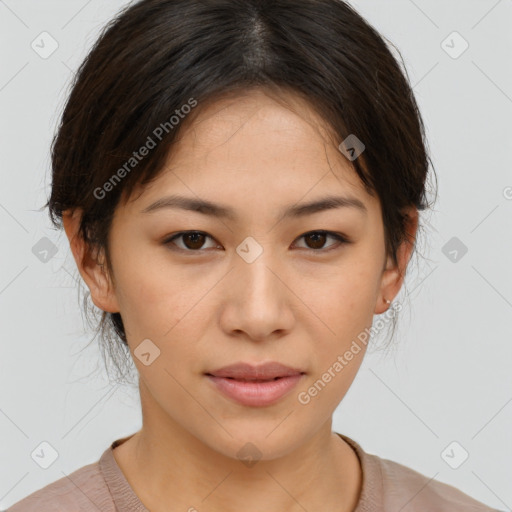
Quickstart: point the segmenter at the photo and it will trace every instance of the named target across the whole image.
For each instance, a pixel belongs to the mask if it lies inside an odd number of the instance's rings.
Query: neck
[[[163,512],[171,509],[193,511],[207,509],[211,512],[243,510],[250,512],[270,512],[316,510],[343,512],[352,512],[355,508],[361,491],[362,477],[359,460],[353,449],[339,436],[331,431],[331,418],[315,434],[296,446],[289,447],[287,453],[274,456],[268,452],[263,456],[256,448],[245,443],[232,443],[238,447],[243,446],[244,450],[234,449],[231,457],[215,449],[225,441],[215,436],[227,437],[226,433],[212,427],[212,437],[206,443],[165,415],[151,414],[146,407],[142,429],[114,449],[115,459],[133,489],[146,508],[152,512]]]

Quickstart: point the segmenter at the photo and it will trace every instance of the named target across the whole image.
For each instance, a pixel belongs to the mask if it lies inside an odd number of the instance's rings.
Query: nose
[[[295,321],[292,301],[297,300],[292,291],[285,272],[275,259],[267,258],[265,250],[256,260],[250,263],[241,258],[235,261],[235,267],[229,274],[229,279],[225,281],[220,318],[221,329],[228,335],[242,337],[257,341],[282,336],[291,330]]]

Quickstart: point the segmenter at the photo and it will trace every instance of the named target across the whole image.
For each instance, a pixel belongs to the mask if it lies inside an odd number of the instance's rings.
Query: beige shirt
[[[363,477],[360,497],[354,512],[500,512],[479,502],[452,486],[433,480],[403,465],[365,452],[356,442],[344,435],[338,434],[354,449],[361,463]],[[131,436],[114,441],[104,452],[97,462],[87,465],[33,493],[13,505],[7,512],[148,512],[131,487],[114,458],[113,449]]]

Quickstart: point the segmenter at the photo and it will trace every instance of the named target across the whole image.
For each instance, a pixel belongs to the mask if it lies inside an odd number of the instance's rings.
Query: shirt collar
[[[114,448],[134,435],[115,440],[102,455],[99,461],[100,470],[109,489],[118,512],[149,512],[142,503],[133,490],[117,463],[113,453]],[[375,504],[383,503],[383,490],[381,469],[376,458],[364,451],[358,443],[343,434],[337,433],[355,452],[360,462],[362,470],[362,482],[360,495],[354,512],[370,512],[375,510]]]

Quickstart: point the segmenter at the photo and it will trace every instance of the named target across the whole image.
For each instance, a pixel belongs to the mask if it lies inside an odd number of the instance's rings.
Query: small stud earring
[[[390,300],[384,299],[387,304],[390,304],[392,302]]]

